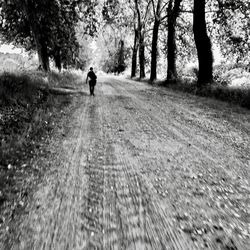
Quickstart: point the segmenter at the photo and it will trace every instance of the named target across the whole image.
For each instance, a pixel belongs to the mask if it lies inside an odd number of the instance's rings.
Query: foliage
[[[183,0],[181,8],[180,14],[177,20],[176,34],[177,50],[177,62],[180,67],[184,67],[186,64],[196,60],[197,56],[193,35],[193,14],[188,11],[192,9],[192,7],[189,2]]]
[[[68,96],[59,96],[50,94],[46,89],[42,90],[38,87],[44,83],[43,78],[46,73],[33,71],[35,72],[9,73],[0,74],[0,214],[1,212],[0,224],[12,216],[17,209],[23,206],[25,198],[32,191],[33,185],[40,179],[45,167],[44,160],[51,152],[47,148],[52,132],[58,131],[62,132],[61,128],[64,118],[67,113],[72,99]],[[52,80],[59,85],[61,81],[66,82],[75,80],[76,76],[70,73],[58,74],[50,72],[47,76]],[[35,156],[40,160],[40,164],[34,165],[32,162]],[[7,210],[1,213],[4,208]]]
[[[216,82],[224,86],[228,86],[230,88],[242,88],[242,89],[246,88],[250,88],[250,69],[248,65],[240,64],[223,64],[221,65],[217,65],[214,67],[215,79]]]
[[[130,55],[129,51],[131,28],[133,24],[131,18],[132,13],[129,5],[126,1],[122,0],[108,0],[110,1],[105,1],[102,7],[102,22],[100,28],[100,32],[98,38],[95,43],[103,49],[98,50],[99,58],[95,57],[96,60],[100,62],[100,66],[104,71],[109,72],[115,72],[119,73],[125,70],[127,66],[127,59]]]
[[[37,71],[38,77],[34,76],[35,72],[33,72],[33,79],[28,73],[20,73],[16,74],[12,73],[4,73],[0,75],[0,107],[1,112],[0,121],[0,169],[10,166],[19,166],[31,156],[33,148],[38,141],[42,142],[47,133],[54,127],[54,117],[61,108],[69,102],[69,99],[51,95],[46,89],[42,90],[38,87],[43,84],[44,84],[40,75],[41,73]],[[62,80],[62,76],[58,76],[58,81]],[[56,75],[50,77],[56,80]]]
[[[250,2],[242,0],[217,0],[214,8],[217,8],[216,15],[213,16],[213,24],[215,27],[215,33],[214,35],[216,39],[221,46],[221,51],[223,55],[227,58],[231,59],[231,61],[236,63],[248,61],[250,46],[250,22],[249,18],[250,12]]]
[[[167,43],[169,27],[167,21],[168,12],[167,11],[169,4],[176,1],[162,0],[107,0],[103,1],[79,0],[70,1],[64,0],[28,0],[24,1],[18,0],[1,0],[0,17],[1,33],[6,42],[13,42],[24,47],[28,50],[37,50],[37,43],[27,10],[27,5],[35,17],[34,21],[42,36],[48,51],[48,56],[54,60],[59,69],[61,62],[66,68],[70,65],[83,69],[93,64],[107,71],[116,71],[119,65],[123,68],[129,67],[134,41],[134,34],[140,30],[141,46],[145,53],[143,61],[147,70],[150,71],[153,29],[155,20],[160,17],[160,25],[157,48],[157,54],[158,70],[161,75],[166,75],[168,48]],[[216,46],[220,46],[222,54],[234,62],[247,64],[250,50],[249,16],[250,2],[242,0],[208,0],[206,4],[206,19],[208,27],[209,35]],[[197,61],[197,55],[193,35],[192,19],[193,13],[193,1],[182,0],[181,11],[176,24],[177,68],[183,67],[188,63]],[[138,15],[140,15],[140,25],[138,26]],[[158,4],[160,4],[159,13],[157,11]],[[139,36],[136,41],[139,43]]]
[[[195,68],[191,68],[191,72],[186,72],[182,71],[183,75],[183,79],[179,81],[176,85],[166,85],[166,87],[180,91],[189,93],[205,97],[209,97],[231,103],[237,104],[243,107],[250,109],[250,86],[246,87],[238,86],[230,86],[228,78],[222,78],[220,74],[221,82],[211,84],[201,89],[197,89],[196,80],[196,73]],[[215,69],[215,76],[217,80],[217,76],[219,70],[220,71],[222,67]],[[224,68],[225,72],[228,71]],[[250,80],[250,74],[249,77]]]
[[[98,30],[101,22],[100,15],[101,17],[100,8],[100,1],[94,1],[89,0],[85,1],[82,1],[81,9],[79,13],[80,20],[79,21],[77,26],[79,27],[78,31],[82,36],[85,35],[92,37],[97,36]]]
[[[0,21],[1,33],[7,43],[13,42],[16,45],[21,45],[29,51],[38,49],[39,38],[37,36],[37,32],[41,36],[41,40],[46,44],[49,56],[54,59],[60,56],[60,61],[66,65],[74,64],[78,50],[78,45],[75,30],[75,26],[79,18],[79,8],[82,1],[78,0],[71,1],[61,0],[45,0],[41,1],[33,0],[28,0],[24,1],[18,0],[12,0],[8,1],[1,1]]]

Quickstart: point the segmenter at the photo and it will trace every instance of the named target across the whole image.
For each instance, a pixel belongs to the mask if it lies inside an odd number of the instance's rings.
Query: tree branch
[[[150,2],[149,0],[146,8],[145,15],[143,19],[143,22],[145,25],[146,21],[146,20],[148,16],[149,7],[151,3],[151,1]]]
[[[161,20],[161,22],[167,18],[169,16],[167,15],[163,16],[160,20]]]
[[[160,13],[165,9],[169,2],[166,2],[162,7],[160,11]]]
[[[153,8],[154,15],[156,18],[156,11],[155,7],[154,0],[151,0]]]

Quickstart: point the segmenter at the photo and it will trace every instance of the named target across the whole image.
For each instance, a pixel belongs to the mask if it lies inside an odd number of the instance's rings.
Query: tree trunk
[[[37,54],[38,52],[39,64],[40,62],[39,69],[40,67],[46,72],[50,70],[49,62],[49,58],[47,45],[45,40],[42,34],[42,30],[40,29],[38,21],[35,13],[34,12],[35,9],[33,5],[34,5],[32,1],[28,0],[25,0],[24,3],[24,10],[30,24],[30,28],[32,32],[36,44]]]
[[[144,37],[144,33],[143,35],[141,31],[140,30],[139,37],[139,56],[140,72],[140,78],[145,78],[145,50]]]
[[[135,4],[137,17],[138,33],[138,37],[139,45],[138,43],[139,51],[139,56],[140,74],[140,78],[145,78],[145,49],[144,38],[142,22],[141,18],[141,14],[138,2],[138,0],[135,0]]]
[[[137,64],[137,60],[138,44],[138,32],[136,28],[135,30],[134,43],[132,57],[132,63],[131,74],[131,78],[135,77],[136,75]]]
[[[47,46],[45,42],[40,35],[34,34],[36,43],[37,50],[39,61],[40,64],[42,69],[46,72],[50,71],[49,58],[48,53]]]
[[[205,15],[205,0],[194,0],[194,6],[193,25],[193,29],[195,42],[198,56],[199,66],[198,80],[197,84],[200,88],[201,87],[205,86],[213,81],[213,58],[210,39],[207,34],[206,20]]]
[[[150,80],[153,81],[157,78],[157,59],[158,53],[157,49],[159,28],[160,27],[161,19],[161,14],[162,0],[158,0],[157,2],[157,6],[155,12],[155,17],[153,29],[152,45],[151,52],[151,69]]]
[[[62,68],[61,55],[61,49],[57,46],[56,46],[54,54],[54,59],[55,65],[59,71],[60,73]]]
[[[168,63],[167,74],[167,81],[170,82],[175,82],[178,76],[177,77],[176,62],[176,50],[175,31],[175,24],[174,20],[172,16],[169,16],[168,19],[168,33],[167,46],[168,50],[167,59]]]
[[[150,80],[153,81],[157,78],[157,49],[158,37],[160,22],[160,20],[156,18],[154,23],[153,32],[152,44],[151,59],[151,71]]]
[[[137,61],[138,45],[138,25],[137,12],[135,9],[134,14],[134,42],[132,56],[132,61],[131,74],[131,78],[135,77],[136,76],[137,68]],[[135,1],[136,6],[138,9],[138,4],[136,0]]]
[[[119,43],[120,47],[119,52],[118,62],[119,66],[123,66],[125,65],[124,50],[124,41],[122,40],[120,40],[120,45]]]
[[[173,2],[172,0],[169,2],[168,11],[168,34],[167,45],[168,51],[167,58],[168,62],[167,75],[167,82],[170,83],[175,83],[178,77],[176,67],[176,59],[177,55],[176,42],[176,21],[179,14],[180,8],[180,4],[182,0],[175,0],[174,3],[174,8],[173,6]]]

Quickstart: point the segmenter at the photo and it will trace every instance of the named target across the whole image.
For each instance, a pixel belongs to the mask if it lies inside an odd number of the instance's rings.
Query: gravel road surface
[[[116,77],[100,77],[94,97],[83,95],[79,106],[73,114],[70,124],[70,131],[58,148],[57,156],[51,159],[52,166],[37,189],[25,215],[21,218],[16,229],[15,240],[2,245],[2,249],[44,250],[108,249],[219,249],[223,250],[250,249],[250,112],[244,109],[211,99],[197,97]]]

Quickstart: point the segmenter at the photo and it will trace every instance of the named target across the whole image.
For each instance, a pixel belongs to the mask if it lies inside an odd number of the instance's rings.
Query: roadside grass
[[[34,82],[39,82],[41,86],[57,87],[64,88],[77,88],[81,86],[82,84],[82,77],[83,75],[81,71],[77,70],[74,70],[70,71],[63,71],[62,73],[58,73],[54,71],[52,71],[48,73],[41,71],[29,71],[21,73],[27,76]]]
[[[33,158],[42,155],[47,155],[46,146],[49,140],[56,128],[60,127],[61,121],[69,111],[72,98],[70,95],[54,95],[49,92],[49,86],[63,87],[67,85],[74,87],[74,83],[79,77],[71,73],[65,72],[61,74],[53,72],[47,74],[42,72],[35,71],[31,72],[8,73],[4,73],[0,75],[0,227],[5,221],[5,217],[1,213],[4,206],[7,202],[18,205],[15,199],[25,192],[22,190],[25,189],[22,183],[31,176],[39,176],[43,170],[38,168],[34,168],[30,163]],[[45,89],[40,87],[47,84]]]
[[[232,86],[229,82],[229,79],[220,77],[220,81],[216,81],[218,78],[217,76],[215,77],[215,82],[203,88],[197,88],[196,79],[194,75],[188,76],[182,75],[180,79],[179,79],[174,83],[169,83],[165,80],[157,80],[152,83],[148,78],[142,79],[136,77],[131,80],[146,82],[146,83],[168,88],[179,91],[189,93],[195,95],[204,97],[208,97],[227,102],[239,105],[245,108],[250,109],[250,85],[236,85]],[[250,83],[250,77],[248,82]],[[236,78],[238,76],[235,76],[235,80]]]
[[[239,105],[245,108],[246,108],[250,109],[250,88],[238,87],[234,87],[234,88],[214,83],[203,88],[198,89],[195,81],[191,82],[188,82],[184,80],[180,80],[175,84],[168,84],[165,82],[161,82],[160,85],[176,90],[189,93],[200,96],[204,97],[208,97],[227,102]]]
[[[247,65],[243,65],[231,64],[233,65],[226,64],[214,65],[214,82],[211,84],[202,88],[197,88],[196,83],[197,78],[198,70],[197,68],[192,68],[188,70],[181,70],[181,79],[177,82],[176,86],[170,84],[169,86],[165,81],[167,87],[174,88],[186,92],[205,97],[209,97],[223,101],[239,105],[246,108],[250,109],[250,75],[245,66]]]

